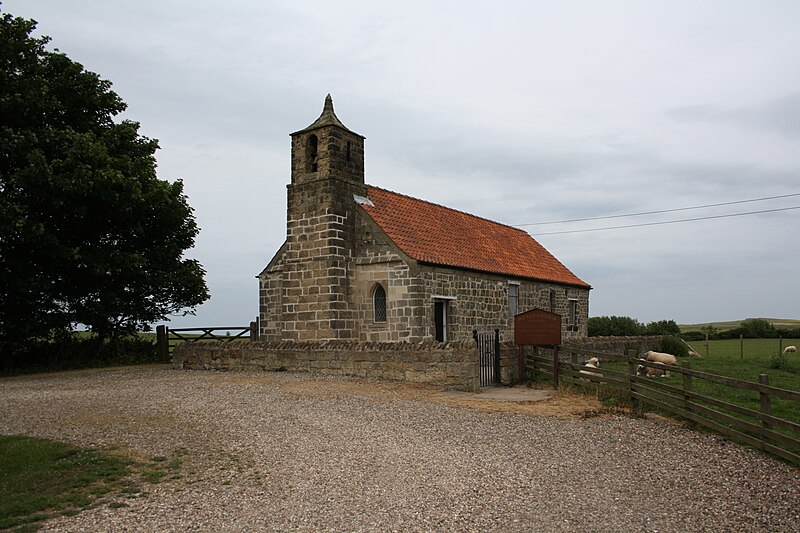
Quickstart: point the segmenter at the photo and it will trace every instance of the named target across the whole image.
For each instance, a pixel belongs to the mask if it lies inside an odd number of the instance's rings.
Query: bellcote
[[[336,178],[364,185],[364,141],[365,137],[350,130],[341,122],[334,112],[332,98],[328,93],[320,117],[306,128],[290,134],[292,140],[291,149],[291,184],[307,182],[323,178]]]

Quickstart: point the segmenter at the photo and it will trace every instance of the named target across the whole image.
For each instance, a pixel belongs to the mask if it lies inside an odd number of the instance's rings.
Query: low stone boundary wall
[[[248,370],[313,372],[329,375],[342,375],[423,383],[470,391],[479,389],[479,359],[476,345],[473,340],[455,343],[426,342],[417,344],[407,343],[363,343],[347,341],[298,342],[226,342],[180,343],[175,347],[172,358],[173,367],[181,369],[212,370]]]
[[[659,351],[662,335],[655,336],[609,336],[589,337],[581,339],[571,339],[565,344],[564,349],[570,348],[626,355],[628,349],[636,349],[640,354],[649,350]]]

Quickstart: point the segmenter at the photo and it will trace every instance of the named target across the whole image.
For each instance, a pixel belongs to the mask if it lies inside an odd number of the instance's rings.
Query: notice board
[[[532,310],[519,314],[514,317],[514,340],[516,345],[547,345],[556,346],[561,345],[561,316],[555,313],[536,308]]]

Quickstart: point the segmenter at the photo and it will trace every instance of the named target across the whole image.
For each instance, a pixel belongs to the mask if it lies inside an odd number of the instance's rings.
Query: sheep
[[[688,354],[689,356],[698,358],[701,357],[698,353],[693,350],[689,350]]]
[[[646,361],[662,363],[668,365],[678,365],[677,359],[674,355],[670,354],[652,351],[649,351],[644,354],[644,358]]]
[[[657,376],[666,378],[671,376],[668,370],[660,368],[646,367],[642,365],[637,365],[637,376],[644,376],[653,377]]]
[[[793,353],[797,351],[797,350],[796,346],[792,345],[788,346],[783,350],[783,353]]]
[[[591,357],[585,364],[583,367],[593,369],[598,369],[600,365],[599,359],[595,357]],[[580,370],[579,373],[590,376],[600,377],[603,375],[600,373],[594,372],[587,370]],[[582,381],[590,381],[585,379]]]

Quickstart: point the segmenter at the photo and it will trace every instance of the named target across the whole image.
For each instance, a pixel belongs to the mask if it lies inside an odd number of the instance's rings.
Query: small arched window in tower
[[[373,300],[374,322],[379,323],[387,322],[387,308],[386,293],[383,287],[379,284],[377,284],[373,292]]]
[[[306,153],[307,171],[310,172],[317,172],[318,168],[318,140],[317,136],[312,134],[307,139]]]

